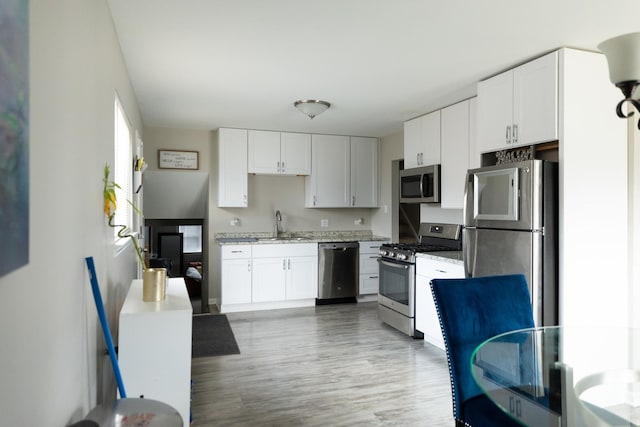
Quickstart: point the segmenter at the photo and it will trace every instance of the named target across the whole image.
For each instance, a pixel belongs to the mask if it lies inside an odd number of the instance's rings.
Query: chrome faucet
[[[282,219],[281,214],[279,210],[276,210],[275,215],[275,233],[274,237],[277,238],[279,237],[279,233],[283,230],[281,230],[281,225]]]

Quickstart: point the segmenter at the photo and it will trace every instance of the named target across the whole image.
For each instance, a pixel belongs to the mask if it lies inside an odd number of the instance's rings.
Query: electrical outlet
[[[354,222],[355,225],[362,225],[364,222],[363,218],[357,218]]]
[[[321,219],[321,227],[328,227],[329,225],[329,220],[327,219]]]

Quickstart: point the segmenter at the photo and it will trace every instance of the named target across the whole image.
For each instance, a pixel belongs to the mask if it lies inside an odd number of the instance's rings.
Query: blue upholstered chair
[[[487,427],[494,426],[499,427],[520,426],[485,396],[472,377],[470,359],[475,348],[485,340],[500,333],[534,326],[530,295],[525,277],[521,275],[507,275],[461,279],[432,279],[431,288],[439,318],[446,349],[450,375],[453,400],[453,414],[457,426]]]

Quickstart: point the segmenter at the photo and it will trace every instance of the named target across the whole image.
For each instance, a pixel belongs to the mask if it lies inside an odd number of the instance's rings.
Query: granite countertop
[[[273,233],[264,232],[230,233],[216,233],[215,238],[219,245],[248,244],[269,244],[292,243],[310,243],[333,242],[366,241],[390,241],[388,237],[377,236],[368,231],[302,231],[298,232],[281,232],[277,240],[273,237]]]
[[[426,258],[447,262],[454,264],[463,265],[463,251],[443,251],[441,252],[424,253],[417,253],[416,256]]]

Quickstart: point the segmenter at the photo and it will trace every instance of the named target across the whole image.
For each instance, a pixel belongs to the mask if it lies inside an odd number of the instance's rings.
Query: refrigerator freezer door
[[[550,173],[554,170],[552,165],[546,166],[540,159],[469,170],[467,174],[466,181],[464,215],[464,225],[468,227],[519,230],[541,230],[543,226],[545,201],[545,197],[553,197],[554,193],[550,191],[545,195],[543,177],[545,173]]]
[[[529,285],[532,300],[535,325],[543,325],[542,264],[542,249],[543,237],[541,233],[520,231],[464,228],[463,232],[465,276],[470,277],[513,274],[524,274]]]

